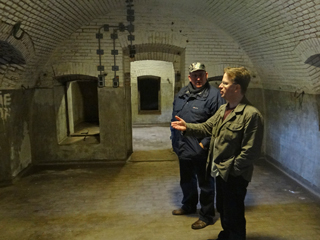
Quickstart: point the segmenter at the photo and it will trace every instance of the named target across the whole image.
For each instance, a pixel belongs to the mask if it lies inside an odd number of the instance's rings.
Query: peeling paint
[[[22,146],[11,146],[11,160],[12,176],[16,176],[17,175],[30,164],[31,164],[31,152],[30,139],[29,135],[28,126],[26,122],[24,122],[23,139],[21,145]],[[15,164],[18,160],[19,164]]]

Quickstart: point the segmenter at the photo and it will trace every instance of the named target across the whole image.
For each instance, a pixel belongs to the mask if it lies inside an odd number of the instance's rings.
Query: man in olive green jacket
[[[243,68],[225,68],[223,78],[219,87],[221,95],[228,103],[221,106],[214,116],[209,119],[204,123],[198,124],[186,123],[183,119],[176,117],[177,121],[172,123],[172,127],[178,130],[183,131],[185,135],[204,136],[211,136],[207,168],[208,172],[211,176],[216,178],[216,203],[218,212],[220,213],[221,223],[223,229],[218,236],[218,240],[242,240],[246,239],[246,225],[244,201],[248,184],[251,180],[253,171],[253,161],[258,159],[260,155],[263,137],[263,119],[259,111],[249,103],[245,96],[246,91],[250,80],[250,75],[247,69]]]

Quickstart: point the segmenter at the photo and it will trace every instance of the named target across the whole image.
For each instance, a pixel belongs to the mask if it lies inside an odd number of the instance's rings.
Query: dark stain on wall
[[[20,51],[15,48],[10,44],[4,41],[0,41],[0,65],[13,64],[17,64],[21,65],[22,64],[26,64],[26,62]]]

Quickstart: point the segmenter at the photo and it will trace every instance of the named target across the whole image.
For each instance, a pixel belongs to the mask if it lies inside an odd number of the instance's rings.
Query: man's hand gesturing
[[[181,131],[185,131],[186,129],[186,122],[181,118],[177,116],[174,117],[179,121],[177,121],[171,122],[171,126],[176,129]]]

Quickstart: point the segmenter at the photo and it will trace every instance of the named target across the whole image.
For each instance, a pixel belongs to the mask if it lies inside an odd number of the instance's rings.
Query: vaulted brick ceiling
[[[166,18],[166,12],[177,12],[178,18],[185,18],[185,23],[197,21],[201,24],[209,22],[220,28],[233,38],[246,53],[260,76],[266,88],[273,88],[289,90],[303,89],[311,93],[320,93],[319,72],[319,61],[313,61],[310,65],[310,56],[314,60],[320,52],[320,45],[317,39],[320,26],[319,16],[320,6],[319,1],[281,0],[198,0],[133,0],[134,8],[144,9],[146,13],[150,9],[156,9]],[[26,45],[21,48],[25,56],[32,55],[37,57],[29,59],[30,67],[44,62],[45,57],[67,38],[82,26],[89,24],[92,20],[119,10],[126,11],[126,0],[0,0],[0,41],[6,41],[10,28],[21,20],[21,27],[26,34],[32,45]],[[146,45],[146,50],[140,47],[140,51],[147,51],[150,46]]]

